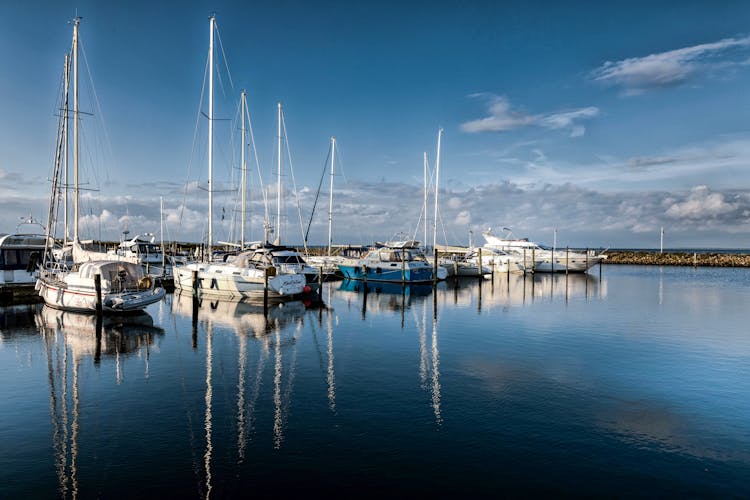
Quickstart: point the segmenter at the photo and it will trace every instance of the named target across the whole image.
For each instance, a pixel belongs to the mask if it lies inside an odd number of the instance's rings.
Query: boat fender
[[[147,276],[142,276],[144,277],[140,278],[137,284],[139,289],[142,290],[147,290],[151,288],[153,283],[151,277]]]

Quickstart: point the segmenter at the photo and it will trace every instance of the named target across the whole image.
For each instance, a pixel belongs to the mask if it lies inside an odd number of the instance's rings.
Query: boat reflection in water
[[[118,383],[122,381],[122,372],[120,364],[120,356],[145,353],[146,367],[148,371],[149,349],[156,337],[165,334],[162,328],[154,326],[153,319],[148,313],[141,311],[120,315],[110,315],[99,318],[91,314],[69,312],[44,306],[39,311],[36,319],[39,330],[46,338],[60,336],[76,361],[86,357],[92,357],[95,364],[100,363],[103,356],[112,356],[117,364]]]
[[[340,283],[336,295],[347,296],[351,304],[352,300],[362,300],[362,318],[366,317],[368,308],[375,313],[391,311],[401,312],[403,325],[403,313],[419,302],[424,302],[433,291],[433,284],[409,284],[378,282],[367,282],[345,279]]]
[[[493,278],[486,279],[470,278],[451,279],[446,281],[447,293],[440,294],[441,303],[467,306],[476,305],[477,309],[500,307],[519,307],[539,301],[560,301],[601,299],[607,296],[607,278],[598,278],[587,273],[553,274],[548,273],[526,274],[518,274],[496,273]]]
[[[174,293],[171,310],[175,316],[191,317],[193,326],[193,348],[197,349],[198,327],[205,330],[206,357],[205,392],[205,411],[204,426],[206,444],[202,467],[205,477],[205,485],[201,495],[209,498],[212,488],[212,460],[214,449],[212,436],[213,422],[213,349],[214,333],[220,333],[222,328],[229,328],[237,337],[238,369],[236,415],[237,441],[237,461],[240,466],[245,460],[246,450],[253,430],[260,425],[256,421],[256,408],[261,392],[263,374],[267,365],[273,365],[273,388],[272,392],[273,410],[273,446],[278,450],[282,446],[296,370],[296,343],[301,331],[307,308],[301,300],[270,304],[265,308],[262,302],[247,300],[194,299],[190,293]],[[248,383],[248,338],[258,342],[258,356],[253,375]],[[285,367],[281,351],[289,349]]]
[[[79,371],[81,363],[87,358],[92,358],[95,365],[100,365],[102,358],[114,358],[116,365],[117,384],[121,383],[123,378],[122,360],[126,355],[143,354],[145,350],[146,378],[148,374],[149,350],[156,337],[164,334],[162,328],[154,327],[152,317],[144,312],[119,316],[106,316],[98,318],[93,315],[62,311],[44,306],[37,310],[35,318],[36,325],[44,340],[50,395],[49,409],[53,436],[53,445],[59,494],[64,498],[78,496],[78,467],[80,419]]]
[[[229,327],[238,335],[250,334],[258,339],[279,329],[283,329],[289,324],[301,320],[306,310],[305,304],[301,301],[293,301],[269,303],[266,310],[262,302],[246,299],[242,300],[210,299],[205,298],[197,300],[194,304],[192,295],[190,291],[184,292],[176,291],[173,297],[172,306],[172,311],[175,316],[190,317],[201,322],[209,322],[216,326]]]

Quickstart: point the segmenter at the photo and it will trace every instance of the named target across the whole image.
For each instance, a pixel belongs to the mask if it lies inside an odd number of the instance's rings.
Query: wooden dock
[[[6,284],[0,285],[0,306],[4,306],[20,304],[29,304],[42,302],[42,300],[35,288],[35,283],[29,284]]]

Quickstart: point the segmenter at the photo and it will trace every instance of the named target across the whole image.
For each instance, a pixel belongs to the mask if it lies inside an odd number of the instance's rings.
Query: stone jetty
[[[750,267],[750,254],[707,253],[677,252],[642,251],[610,250],[606,252],[608,258],[603,262],[610,264],[651,265],[676,266],[697,266],[720,267]]]

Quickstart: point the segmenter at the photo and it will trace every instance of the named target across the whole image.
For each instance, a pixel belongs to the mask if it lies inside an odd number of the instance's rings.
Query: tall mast
[[[423,167],[424,197],[423,203],[424,223],[424,237],[423,244],[427,247],[428,225],[427,215],[428,203],[428,185],[427,172],[428,168],[427,159],[427,153],[423,151]]]
[[[277,147],[277,206],[276,229],[276,238],[275,238],[277,245],[281,240],[281,170],[282,138],[282,103],[278,102],[278,131],[277,140],[278,138]]]
[[[163,233],[164,233],[163,224],[163,196],[160,196],[160,241],[162,261],[161,266],[162,264],[162,277],[166,275],[165,268],[165,258],[166,260],[165,251]]]
[[[78,82],[78,27],[81,19],[77,16],[73,21],[73,40],[72,44],[73,62],[74,110],[73,108],[74,128],[74,150],[73,154],[74,164],[74,233],[73,237],[75,242],[79,242],[79,236],[78,232],[79,226],[79,129],[79,104],[78,99],[79,95]]]
[[[64,167],[64,192],[63,203],[64,207],[63,236],[63,241],[64,245],[68,243],[69,232],[68,223],[69,219],[68,208],[68,202],[69,196],[68,192],[69,182],[68,176],[69,172],[68,157],[68,147],[69,143],[68,136],[68,124],[69,102],[68,96],[69,92],[70,68],[71,64],[70,55],[66,53],[65,57],[64,78],[64,92],[63,115],[63,125],[64,141],[62,146],[64,157],[63,163]]]
[[[328,256],[331,256],[332,238],[332,223],[333,201],[334,168],[335,148],[335,137],[331,136],[331,157],[330,180],[329,205],[328,224]]]
[[[245,114],[247,109],[246,92],[244,89],[241,94],[241,123],[242,139],[241,162],[241,239],[241,249],[244,249],[245,243],[245,230],[246,208],[246,162],[245,155],[246,141]]]
[[[436,247],[437,236],[438,210],[439,177],[440,167],[440,160],[441,140],[443,132],[442,128],[439,129],[437,148],[436,170],[435,181],[435,190],[434,211],[433,234],[433,253]]]
[[[212,252],[213,224],[213,130],[213,69],[215,18],[212,14],[210,19],[209,56],[209,107],[208,118],[209,122],[208,127],[208,220],[207,253],[209,260]]]

